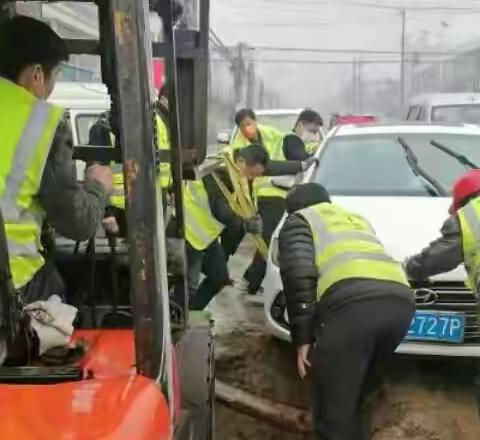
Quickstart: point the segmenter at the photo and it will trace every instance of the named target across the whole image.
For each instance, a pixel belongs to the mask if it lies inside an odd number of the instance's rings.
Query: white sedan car
[[[480,163],[480,127],[429,125],[382,125],[360,126],[348,125],[338,127],[331,132],[318,152],[319,166],[305,175],[305,181],[313,181],[324,185],[330,192],[333,202],[362,215],[370,221],[390,255],[400,262],[418,252],[439,236],[439,230],[446,219],[451,201],[449,194],[452,184],[466,169],[458,160],[432,145],[430,141],[436,141],[465,156],[475,163]],[[417,311],[408,336],[397,352],[406,354],[480,357],[480,343],[479,310],[476,297],[463,285],[466,275],[462,266],[451,272],[433,277],[426,285],[414,286],[417,305]],[[282,284],[279,272],[277,254],[280,225],[273,237],[268,260],[267,274],[264,281],[266,321],[270,332],[281,339],[289,340],[289,326]],[[428,173],[425,179],[412,170],[412,157]],[[410,154],[409,162],[406,152],[410,147]]]

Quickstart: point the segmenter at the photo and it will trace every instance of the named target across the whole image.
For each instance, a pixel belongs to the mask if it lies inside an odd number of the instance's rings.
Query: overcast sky
[[[407,51],[422,50],[449,51],[467,43],[478,40],[480,46],[480,0],[274,0],[211,0],[211,26],[227,46],[243,41],[252,46],[317,48],[326,49],[362,49],[396,51],[400,50],[401,32],[401,19],[400,8],[406,8]],[[352,65],[327,65],[279,63],[268,63],[259,61],[258,68],[271,86],[282,93],[282,103],[293,106],[320,106],[344,84],[351,79]],[[275,59],[327,60],[350,61],[356,54],[328,54],[297,52],[263,51],[255,50],[255,57],[260,60]],[[364,78],[398,77],[398,66],[390,64],[365,66],[363,72]],[[397,55],[382,55],[362,54],[363,59],[398,59]],[[433,9],[444,6],[445,10]]]

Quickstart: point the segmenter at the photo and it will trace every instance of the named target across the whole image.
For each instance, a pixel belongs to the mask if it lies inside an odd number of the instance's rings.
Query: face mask
[[[301,137],[305,144],[306,143],[318,143],[320,142],[320,138],[319,133],[314,133],[307,131],[303,133],[303,134]]]
[[[249,125],[243,129],[243,133],[246,138],[250,140],[255,139],[256,139],[257,135],[256,127],[253,125]]]

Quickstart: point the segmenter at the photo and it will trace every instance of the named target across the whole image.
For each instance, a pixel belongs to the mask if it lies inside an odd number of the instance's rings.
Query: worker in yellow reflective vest
[[[94,165],[87,169],[83,186],[77,182],[76,169],[72,156],[72,139],[68,123],[63,120],[63,110],[46,102],[54,87],[61,63],[68,60],[68,51],[62,39],[47,25],[32,18],[19,16],[0,24],[0,143],[2,156],[0,170],[0,206],[4,220],[13,285],[21,301],[26,303],[49,298],[52,294],[63,295],[64,287],[60,277],[53,265],[45,261],[41,244],[41,228],[45,218],[61,235],[74,240],[85,240],[93,236],[102,219],[108,196],[112,188],[112,173],[109,167]],[[31,333],[31,329],[26,329],[21,336]]]
[[[366,219],[330,202],[330,197],[324,187],[314,182],[293,187],[286,199],[288,216],[280,232],[278,258],[286,302],[292,341],[297,351],[297,367],[301,379],[310,374],[313,384],[314,420],[315,438],[320,440],[369,439],[368,424],[360,420],[360,410],[365,394],[365,386],[370,382],[371,374],[380,367],[380,363],[391,359],[396,349],[407,333],[414,313],[415,306],[412,293],[401,264],[388,255]]]
[[[170,148],[170,143],[168,129],[167,125],[165,121],[168,121],[168,101],[166,97],[166,87],[164,86],[160,91],[157,103],[157,114],[155,119],[158,149],[160,153],[157,180],[158,186],[162,193],[162,200],[164,211],[165,212],[168,201],[168,191],[172,184],[171,167],[169,154]],[[126,236],[125,205],[125,198],[123,168],[121,163],[111,163],[114,173],[113,190],[109,200],[109,205],[103,223],[108,232],[117,233],[121,236]],[[104,113],[91,128],[89,134],[89,144],[100,146],[115,146],[115,136],[111,130],[108,120],[108,115]],[[167,152],[166,157],[162,156],[161,152]]]
[[[203,310],[218,292],[230,282],[227,261],[224,251],[219,241],[220,234],[227,227],[241,230],[245,233],[258,234],[262,233],[262,221],[258,215],[245,221],[233,211],[213,176],[209,174],[200,180],[184,182],[184,192],[185,232],[187,263],[188,271],[187,276],[190,300],[190,308],[196,310]],[[236,154],[236,163],[242,176],[250,180],[262,175],[268,162],[268,154],[260,145],[252,145],[243,149]],[[228,188],[233,191],[232,184],[220,171],[217,175]],[[202,272],[206,276],[199,285],[199,279]]]
[[[253,183],[253,190],[258,210],[263,222],[263,238],[269,247],[271,236],[277,227],[285,211],[285,199],[287,191],[275,186],[269,176],[294,175],[305,170],[315,163],[317,159],[305,153],[305,145],[301,138],[292,133],[284,135],[274,128],[257,124],[255,113],[250,109],[243,109],[236,112],[235,121],[238,127],[238,132],[232,141],[230,148],[235,152],[251,142],[256,142],[263,146],[269,154],[269,162],[263,176],[256,178]],[[245,272],[239,289],[245,296],[247,301],[254,304],[263,304],[263,298],[261,285],[266,271],[266,262],[260,253],[256,252],[251,263]],[[222,237],[226,252],[232,254],[243,237],[234,231],[227,230]],[[305,128],[314,129],[313,125],[318,125],[318,120],[314,120],[312,124],[305,122]],[[296,122],[299,132],[304,130],[303,122]],[[303,150],[303,157],[299,154],[298,149]],[[291,154],[292,158],[287,156]]]
[[[283,154],[287,160],[305,160],[314,154],[315,154],[323,138],[322,132],[323,120],[319,114],[315,110],[307,108],[300,113],[291,133],[285,134],[283,138]]]
[[[453,270],[463,262],[468,275],[466,284],[469,289],[478,294],[480,290],[480,188],[480,170],[472,170],[463,175],[454,183],[452,191],[453,201],[450,210],[450,215],[444,223],[441,230],[441,236],[418,254],[406,260],[406,270],[409,278],[415,281],[425,281],[432,276]]]

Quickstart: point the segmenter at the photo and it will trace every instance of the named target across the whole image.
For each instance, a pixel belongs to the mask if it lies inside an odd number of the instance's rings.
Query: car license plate
[[[465,316],[463,313],[430,311],[416,311],[406,338],[408,340],[431,341],[451,343],[462,343],[464,338]]]

